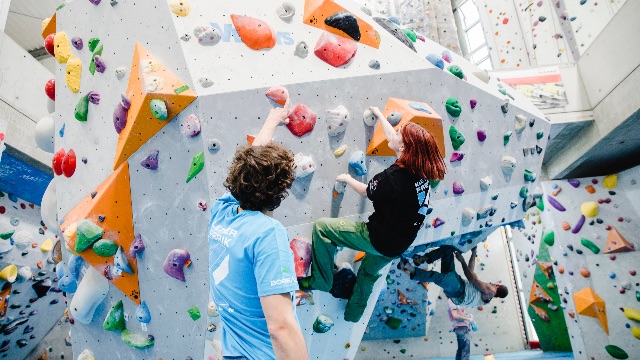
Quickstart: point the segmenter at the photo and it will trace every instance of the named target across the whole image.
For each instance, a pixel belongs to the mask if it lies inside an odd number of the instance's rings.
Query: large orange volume
[[[276,44],[276,37],[275,33],[267,23],[261,20],[251,17],[231,14],[232,22],[238,34],[243,42],[250,48],[255,50],[268,49],[273,48]]]
[[[380,36],[376,30],[368,23],[349,12],[349,11],[332,0],[306,0],[304,10],[303,20],[305,24],[321,29],[346,38],[355,40],[361,43],[375,48],[379,48],[380,42]],[[331,20],[338,15],[342,15],[343,18],[347,17],[357,23],[357,36],[350,32],[345,28],[336,27]]]

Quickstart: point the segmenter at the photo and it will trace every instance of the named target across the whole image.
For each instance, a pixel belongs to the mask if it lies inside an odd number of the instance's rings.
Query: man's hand
[[[454,254],[457,260],[463,263],[465,262],[464,258],[460,252],[456,251],[455,250]]]
[[[348,174],[342,173],[344,174],[341,174],[336,177],[336,181],[348,183],[351,178],[352,180],[352,176]]]
[[[289,121],[288,117],[289,111],[289,99],[287,99],[284,106],[282,108],[278,107],[271,109],[267,118],[267,121],[271,121],[275,122],[279,125],[280,124],[287,124]]]

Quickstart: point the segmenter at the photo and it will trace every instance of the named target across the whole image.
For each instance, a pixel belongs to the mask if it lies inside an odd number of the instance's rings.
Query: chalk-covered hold
[[[506,155],[502,157],[501,162],[501,166],[503,173],[508,175],[513,173],[515,169],[516,165],[516,159],[510,156]]]
[[[121,79],[126,75],[126,67],[119,67],[115,69],[116,78],[120,80]]]
[[[198,118],[195,114],[189,114],[184,120],[181,125],[181,130],[184,136],[190,137],[194,137],[201,133],[201,126],[200,122]]]
[[[325,333],[329,331],[333,326],[334,324],[332,320],[327,316],[322,314],[319,314],[313,324],[313,331],[317,333]]]
[[[134,272],[129,263],[129,261],[125,254],[125,253],[121,246],[119,246],[114,257],[114,266],[118,269],[124,272],[126,272],[130,274],[134,274]]]
[[[506,99],[504,103],[501,106],[501,108],[502,112],[506,114],[509,110],[509,99]]]
[[[490,176],[486,176],[486,177],[480,179],[480,186],[481,190],[485,191],[488,190],[492,183],[492,180]]]
[[[526,128],[527,123],[527,119],[525,115],[519,114],[515,116],[515,130],[517,134],[521,134]]]
[[[365,155],[363,151],[359,150],[354,152],[351,156],[349,161],[349,165],[354,171],[357,176],[362,176],[366,175],[367,171],[367,167],[365,161]]]
[[[378,120],[377,117],[371,110],[367,109],[363,112],[363,120],[366,126],[374,126]]]
[[[140,305],[138,307],[135,312],[135,316],[137,320],[141,323],[149,323],[151,320],[151,315],[148,307],[145,301],[142,301]]]
[[[295,45],[294,55],[301,58],[305,58],[308,56],[309,48],[306,42],[302,41],[300,41]]]
[[[166,120],[168,116],[168,112],[165,101],[162,99],[152,99],[150,102],[150,109],[152,113],[153,116],[159,120]]]
[[[336,193],[340,194],[345,192],[347,187],[347,183],[345,182],[340,181],[336,181],[334,185],[334,189]]]
[[[347,64],[356,54],[358,47],[356,42],[341,36],[338,36],[328,32],[323,32],[316,44],[314,50],[314,54],[321,60],[334,67],[338,67]]]
[[[477,214],[475,210],[471,208],[467,207],[463,209],[461,220],[461,222],[462,226],[466,226],[470,225],[472,221],[476,216]]]
[[[214,84],[213,80],[207,77],[202,77],[198,79],[198,83],[204,88],[207,88],[213,85]]]
[[[93,320],[93,316],[96,309],[102,302],[109,291],[109,282],[100,272],[89,266],[73,297],[69,306],[70,314],[73,319],[87,325]]]
[[[533,182],[535,181],[537,176],[536,173],[528,169],[525,169],[524,174],[524,181],[527,182]]]
[[[294,157],[294,161],[296,166],[296,170],[295,177],[298,178],[302,178],[307,176],[313,173],[316,169],[316,165],[311,156],[301,153],[297,153]]]
[[[393,126],[395,126],[399,124],[402,118],[402,113],[398,111],[394,112],[391,112],[387,117],[387,121]]]
[[[284,2],[281,6],[276,7],[276,12],[279,18],[284,21],[287,22],[291,22],[292,19],[296,12],[295,10],[295,6],[292,4],[288,2]]]
[[[200,45],[206,46],[210,46],[215,45],[221,40],[221,36],[218,30],[207,25],[203,26],[199,26],[195,27],[193,32],[195,37],[197,38]]]
[[[337,136],[345,131],[350,121],[349,111],[342,105],[340,105],[332,110],[327,110],[327,128],[329,136]]]
[[[340,30],[353,39],[359,41],[361,37],[361,34],[357,19],[354,15],[347,11],[339,11],[327,17],[324,22],[327,26]]]
[[[272,87],[268,89],[266,93],[265,92],[266,97],[278,104],[284,106],[289,96],[288,90],[285,87],[281,86],[272,86]]]
[[[145,84],[145,88],[146,92],[155,92],[159,91],[163,89],[165,84],[165,79],[159,76],[152,75],[148,75],[144,77]]]

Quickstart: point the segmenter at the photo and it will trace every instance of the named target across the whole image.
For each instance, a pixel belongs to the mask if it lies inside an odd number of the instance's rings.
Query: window
[[[463,56],[482,69],[489,70],[493,69],[490,57],[489,50],[477,7],[474,0],[452,0],[454,15],[458,29],[458,33],[460,40]]]

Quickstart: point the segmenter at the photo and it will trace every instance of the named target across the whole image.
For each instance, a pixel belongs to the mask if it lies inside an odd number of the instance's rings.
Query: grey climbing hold
[[[336,193],[340,194],[345,192],[347,187],[347,183],[346,182],[336,181],[334,185],[334,189]]]
[[[387,117],[388,122],[393,126],[394,126],[398,125],[402,118],[402,113],[397,111],[389,114]]]
[[[497,211],[497,207],[494,205],[487,205],[478,210],[476,219],[479,220],[495,215]]]
[[[472,221],[476,216],[477,214],[475,210],[471,208],[467,207],[463,209],[463,211],[461,219],[462,226],[466,226],[470,225]]]
[[[294,52],[294,55],[297,56],[301,58],[305,58],[308,56],[309,48],[306,42],[302,41],[301,41],[296,44]]]
[[[424,112],[428,114],[432,114],[432,113],[427,106],[421,103],[415,102],[410,102],[408,105],[413,109],[419,111]]]
[[[202,77],[198,79],[198,82],[202,87],[207,88],[213,85],[214,84],[213,80],[210,79],[206,77]]]
[[[115,72],[117,79],[123,79],[126,74],[126,67],[119,67],[115,69]]]
[[[191,35],[187,33],[186,33],[182,35],[181,34],[180,39],[183,41],[187,42],[191,39]]]
[[[363,119],[364,123],[368,126],[374,126],[378,120],[376,116],[371,110],[367,109],[363,112]]]
[[[517,114],[515,118],[515,130],[517,134],[521,134],[524,130],[525,129],[527,124],[527,117],[521,114]]]
[[[513,157],[504,155],[501,161],[501,166],[503,173],[507,175],[512,174],[515,169],[516,165],[516,161]]]
[[[501,108],[502,112],[506,114],[509,110],[509,99],[506,99],[504,103],[501,106]]]
[[[389,19],[377,17],[372,18],[382,27],[405,45],[415,52],[417,52],[413,44],[413,43],[400,27]]]
[[[295,14],[295,6],[292,4],[288,2],[284,2],[282,5],[276,8],[276,12],[279,18],[284,21],[286,22],[290,22]]]
[[[368,65],[371,68],[376,70],[380,69],[380,64],[378,60],[371,60]]]
[[[217,139],[211,139],[210,141],[209,139],[208,147],[209,151],[218,151],[220,148],[220,141]]]

